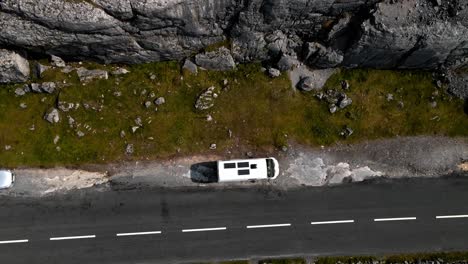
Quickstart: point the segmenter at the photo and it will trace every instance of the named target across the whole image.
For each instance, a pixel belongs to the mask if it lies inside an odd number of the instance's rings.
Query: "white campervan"
[[[269,158],[246,159],[242,160],[234,160],[218,161],[217,164],[218,178],[218,182],[244,181],[262,179],[275,179],[279,174],[279,163],[275,158],[271,157]]]

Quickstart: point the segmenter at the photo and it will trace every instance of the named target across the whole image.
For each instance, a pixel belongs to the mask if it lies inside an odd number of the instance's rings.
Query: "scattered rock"
[[[118,68],[110,73],[113,75],[122,75],[130,73],[130,71],[124,68]]]
[[[51,64],[56,67],[65,67],[66,65],[65,61],[61,58],[57,56],[53,55],[51,55]]]
[[[35,74],[37,78],[41,78],[43,77],[43,73],[49,69],[50,69],[50,66],[42,65],[41,63],[37,62],[35,65]]]
[[[403,101],[399,101],[398,104],[398,105],[402,110],[404,107],[405,106]]]
[[[246,151],[246,156],[249,158],[253,158],[254,156],[253,152],[249,151],[247,153]]]
[[[134,152],[134,145],[132,144],[127,144],[126,147],[126,154],[128,155],[132,155]]]
[[[156,96],[157,95],[153,92],[150,92],[149,97],[151,98],[155,98]]]
[[[30,131],[34,131],[35,129],[35,124],[32,124],[30,128],[29,129]]]
[[[186,70],[193,74],[197,74],[198,73],[198,69],[197,65],[190,60],[189,59],[185,59],[184,63],[182,67],[182,69]]]
[[[120,138],[125,138],[126,134],[124,130],[121,130],[120,133]]]
[[[27,104],[23,102],[21,103],[20,104],[20,108],[25,109],[27,108]]]
[[[196,54],[195,59],[196,64],[206,69],[211,70],[225,71],[234,69],[236,66],[233,58],[229,50],[225,47],[222,47],[217,50],[218,51],[206,52],[202,54]]]
[[[62,73],[66,73],[67,74],[73,71],[75,69],[71,66],[67,65],[68,66],[63,67],[61,70]]]
[[[26,93],[23,88],[16,88],[15,91],[15,95],[20,96],[22,96],[26,94]]]
[[[28,93],[32,91],[29,85],[28,84],[24,84],[22,89],[23,89],[25,93]]]
[[[287,152],[288,151],[288,147],[286,146],[282,146],[281,149],[283,152]]]
[[[340,99],[338,104],[339,108],[343,109],[344,108],[352,104],[352,99],[346,96],[346,94],[344,94]]]
[[[32,91],[38,93],[42,93],[42,92],[40,84],[36,83],[31,83],[31,85],[30,86]]]
[[[218,146],[214,143],[212,143],[211,145],[210,143],[210,148],[211,150],[215,150],[217,147]]]
[[[338,109],[336,105],[334,104],[333,104],[329,106],[329,110],[331,114],[335,113]]]
[[[155,105],[159,106],[165,103],[165,98],[163,97],[159,97],[154,101]]]
[[[114,96],[119,97],[123,94],[122,93],[121,91],[115,91],[113,94]]]
[[[89,70],[83,67],[81,67],[77,69],[77,73],[81,83],[86,83],[95,79],[108,79],[108,72],[104,70]]]
[[[58,135],[57,134],[54,138],[53,143],[56,145],[60,139],[60,136]]]
[[[324,86],[327,80],[334,74],[340,70],[336,69],[326,69],[312,70],[308,69],[304,64],[295,68],[289,72],[289,76],[291,83],[294,88],[298,88],[298,83],[307,76],[311,78],[307,80],[308,86],[313,87],[313,90],[321,90]]]
[[[50,123],[56,123],[60,122],[60,115],[58,109],[54,108],[52,108],[45,114],[44,119]]]
[[[296,59],[298,58],[285,54],[283,54],[277,64],[278,69],[281,71],[286,71],[290,70],[299,65],[300,65],[300,62]]]
[[[137,126],[133,126],[131,127],[132,133],[134,133],[141,127]]]
[[[145,101],[144,105],[145,107],[146,108],[152,107],[150,106],[152,105],[151,101]]]
[[[10,145],[6,145],[5,144],[4,149],[7,151],[12,149],[12,146]]]
[[[137,126],[142,127],[143,126],[141,117],[136,117],[134,121]]]
[[[40,87],[42,91],[50,94],[54,93],[56,89],[56,84],[53,82],[45,82],[41,84]]]
[[[214,100],[216,92],[215,93],[216,89],[214,86],[211,86],[202,93],[197,99],[195,104],[195,108],[198,110],[205,110],[210,108],[214,106]]]
[[[340,132],[340,135],[346,138],[352,135],[355,132],[352,129],[347,126],[343,129],[344,130]]]
[[[213,120],[212,116],[208,114],[206,117],[206,121],[211,122]]]
[[[343,90],[348,90],[350,89],[350,85],[348,81],[346,80],[342,80],[340,83]]]
[[[68,116],[68,123],[70,128],[72,128],[74,126],[75,122],[75,120],[70,116]]]
[[[393,94],[390,93],[386,95],[386,100],[389,102],[393,100],[394,100],[394,98]]]
[[[275,68],[269,68],[268,71],[268,75],[273,78],[279,77],[281,74],[280,70],[279,70]]]
[[[85,136],[85,133],[79,130],[76,132],[76,135],[80,138]]]
[[[437,106],[437,102],[436,101],[432,101],[431,103],[430,101],[430,105],[432,108],[436,108]]]
[[[25,82],[29,78],[30,74],[29,62],[23,57],[17,53],[3,49],[0,49],[0,83],[10,83]]]
[[[319,90],[322,88],[317,88],[313,85],[315,85],[315,80],[311,77],[307,76],[302,78],[301,79],[297,85],[297,87],[299,90],[306,91],[311,91],[315,89],[315,90]]]

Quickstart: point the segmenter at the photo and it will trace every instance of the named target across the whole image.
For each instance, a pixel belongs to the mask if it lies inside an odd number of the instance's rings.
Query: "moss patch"
[[[75,72],[63,73],[58,69],[48,70],[41,81],[67,82],[53,95],[31,93],[17,98],[13,92],[19,85],[0,85],[0,159],[3,166],[48,166],[106,162],[127,159],[143,159],[164,158],[179,153],[184,155],[209,151],[210,143],[217,143],[217,153],[243,146],[253,150],[262,150],[286,145],[291,141],[314,146],[332,144],[338,142],[354,142],[385,137],[416,135],[468,136],[468,117],[463,111],[463,102],[448,96],[434,87],[429,73],[370,70],[343,70],[330,78],[324,90],[340,87],[340,80],[349,80],[351,90],[346,92],[353,101],[352,105],[334,114],[329,113],[327,104],[318,100],[312,93],[303,93],[291,88],[285,73],[273,80],[261,72],[258,64],[239,65],[237,69],[229,72],[201,71],[196,75],[180,72],[180,65],[174,61],[130,66],[128,75],[112,76],[107,80],[97,80],[82,86]],[[79,104],[79,109],[61,112],[62,123],[51,125],[42,119],[45,112],[58,101]],[[211,109],[204,111],[195,111],[194,106],[197,96],[211,85],[222,90]],[[112,70],[117,66],[83,63],[86,68]],[[341,137],[340,133],[346,125],[355,131],[349,138]],[[155,111],[154,99],[163,96],[166,102]],[[138,117],[142,120],[143,126],[132,133],[132,127]],[[126,144],[133,144],[135,152],[130,156],[125,154]],[[72,128],[68,123],[68,115],[76,121]],[[208,114],[214,118],[212,122],[205,121]],[[78,130],[86,134],[83,138],[77,136]],[[394,100],[388,101],[386,97],[391,92]],[[19,107],[20,103],[28,104],[26,110]],[[436,108],[430,105],[431,100],[438,102]],[[152,102],[148,109],[143,105],[146,101]],[[57,144],[53,142],[56,135],[61,136]],[[126,136],[121,139],[120,132],[125,131]],[[12,146],[11,150],[4,150],[6,145]],[[34,124],[34,131],[29,130]]]

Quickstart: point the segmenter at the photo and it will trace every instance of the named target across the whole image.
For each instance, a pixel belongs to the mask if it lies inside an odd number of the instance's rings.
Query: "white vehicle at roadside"
[[[274,179],[278,177],[279,173],[279,164],[277,160],[272,157],[267,158],[248,159],[228,160],[221,160],[217,162],[218,182],[223,182],[244,181],[264,179]]]
[[[9,188],[14,185],[15,179],[15,175],[9,170],[0,170],[0,189],[5,189]]]

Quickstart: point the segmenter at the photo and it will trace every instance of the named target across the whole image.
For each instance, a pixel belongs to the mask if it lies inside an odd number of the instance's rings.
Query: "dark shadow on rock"
[[[213,183],[218,182],[217,167],[217,162],[215,161],[211,161],[209,162],[204,162],[198,163],[191,165],[190,170],[190,176],[192,181],[198,183]]]

